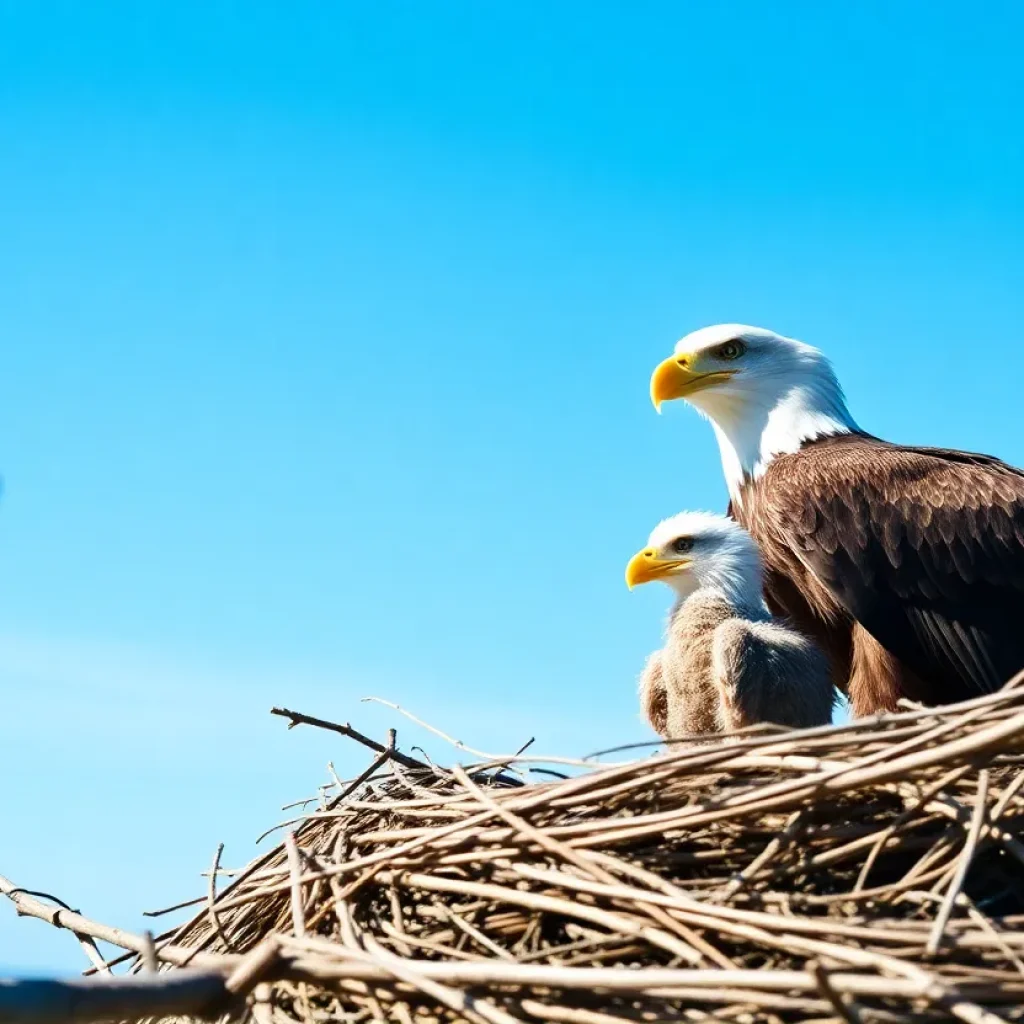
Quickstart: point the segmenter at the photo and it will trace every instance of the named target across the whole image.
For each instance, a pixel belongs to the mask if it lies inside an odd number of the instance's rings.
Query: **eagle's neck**
[[[720,610],[722,618],[736,618],[757,622],[770,620],[771,615],[760,593],[753,593],[746,588],[738,590],[731,587],[711,586],[704,586],[687,597],[679,600],[675,604],[670,615],[670,622],[681,610],[691,614],[694,609],[713,608]]]
[[[735,395],[721,395],[704,410],[712,421],[719,444],[724,473],[730,496],[734,502],[742,503],[742,490],[745,483],[762,475],[775,457],[796,452],[807,442],[822,437],[854,432],[860,430],[847,409],[839,384],[831,376],[800,382],[773,396],[764,396],[751,392]]]
[[[754,549],[741,555],[717,559],[712,564],[701,567],[699,583],[687,574],[678,578],[677,601],[673,609],[672,616],[681,608],[706,604],[727,608],[730,616],[755,621],[765,621],[771,617],[764,600],[761,562]]]

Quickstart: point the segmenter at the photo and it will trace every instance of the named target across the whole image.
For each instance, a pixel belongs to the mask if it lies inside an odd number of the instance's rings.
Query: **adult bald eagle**
[[[646,547],[633,557],[625,570],[628,587],[660,579],[678,595],[670,617],[665,646],[649,658],[640,682],[641,706],[651,726],[665,738],[729,731],[764,721],[797,728],[830,723],[835,695],[826,658],[808,638],[772,620],[763,600],[761,563],[755,542],[734,520],[708,513],[685,512],[662,522],[652,531]]]
[[[816,348],[763,329],[733,324],[704,328],[683,338],[653,373],[650,393],[655,405],[682,397],[710,419],[717,436],[730,497],[729,513],[748,529],[760,547],[766,568],[766,597],[770,608],[816,639],[830,656],[837,685],[848,690],[855,715],[893,709],[901,696],[929,704],[948,703],[996,690],[1024,665],[1024,473],[992,457],[953,450],[895,445],[861,431],[849,412],[841,388],[827,359]]]

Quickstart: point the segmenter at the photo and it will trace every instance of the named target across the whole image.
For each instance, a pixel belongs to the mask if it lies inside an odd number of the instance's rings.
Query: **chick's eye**
[[[727,342],[717,348],[716,354],[719,358],[727,360],[733,360],[738,358],[747,350],[742,341],[736,339]]]
[[[672,548],[677,553],[686,553],[693,549],[693,542],[692,538],[686,537],[681,537],[673,541]]]

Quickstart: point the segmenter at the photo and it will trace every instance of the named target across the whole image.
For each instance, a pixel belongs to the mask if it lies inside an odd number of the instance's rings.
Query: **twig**
[[[157,910],[151,911],[143,911],[141,916],[148,917],[154,917],[163,916],[176,911],[201,904],[207,902],[207,897],[203,896],[181,902],[174,905]]]
[[[861,1024],[863,1017],[852,1003],[846,1003],[830,983],[828,973],[819,960],[813,960],[808,963],[808,969],[814,978],[819,991],[841,1018],[849,1024]]]
[[[225,932],[216,907],[216,882],[225,843],[221,842],[216,849],[209,875],[207,902],[207,910],[212,925],[225,950],[231,952],[233,947]]]
[[[301,868],[300,857],[294,834],[289,832],[285,837],[285,846],[287,853],[290,875],[291,910],[294,935],[301,937],[305,935],[304,905],[301,888]]]
[[[514,956],[506,949],[496,943],[451,908],[440,902],[435,900],[438,910],[449,920],[478,944],[499,958],[511,961],[515,960]]]
[[[488,761],[494,760],[498,761],[502,760],[501,755],[489,754],[470,747],[459,740],[455,739],[438,728],[429,724],[397,704],[375,696],[361,698],[363,702],[370,702],[380,704],[397,712],[427,731],[435,735],[456,748]]]
[[[277,936],[271,935],[260,943],[253,951],[244,958],[226,978],[225,989],[229,994],[237,994],[247,992],[263,979],[280,960],[280,944]]]
[[[957,896],[961,889],[976,849],[986,815],[986,804],[989,780],[989,771],[983,768],[979,773],[978,787],[973,815],[965,843],[954,875],[935,921],[925,951],[930,955],[935,955],[941,942]]]
[[[777,855],[783,844],[792,839],[800,819],[802,812],[796,811],[790,815],[780,835],[773,838],[765,847],[762,852],[740,871],[733,876],[722,891],[721,897],[722,901],[728,901],[756,875],[762,867]]]
[[[342,790],[332,802],[332,806],[336,806],[348,796],[355,792],[359,787],[369,779],[384,765],[395,757],[395,750],[389,747],[374,760],[371,765]]]
[[[335,767],[331,760],[327,764],[328,771],[332,778],[334,784],[339,792],[344,788],[344,784],[336,772]]]
[[[385,950],[377,943],[367,939],[368,954],[396,977],[429,995],[439,1003],[461,1014],[466,1020],[480,1024],[520,1024],[517,1019],[484,1000],[478,999],[463,991],[449,987],[426,977],[420,972]],[[357,956],[366,954],[353,953]]]
[[[354,740],[379,754],[385,752],[386,747],[355,729],[347,723],[340,724],[317,718],[283,708],[275,707],[271,709],[271,714],[289,719],[289,729],[303,724],[335,732]],[[419,770],[429,770],[427,765],[398,751],[394,751],[392,756],[407,768]]]
[[[146,947],[145,939],[141,936],[95,922],[70,909],[48,906],[27,891],[16,886],[7,878],[0,876],[0,894],[6,895],[15,904],[18,914],[43,920],[58,928],[67,929],[77,937],[83,935],[93,939],[98,939],[137,953],[142,953]]]
[[[146,971],[154,974],[158,972],[159,965],[154,938],[151,931],[147,930],[142,933],[142,938],[144,943],[144,947],[141,953],[141,961]]]

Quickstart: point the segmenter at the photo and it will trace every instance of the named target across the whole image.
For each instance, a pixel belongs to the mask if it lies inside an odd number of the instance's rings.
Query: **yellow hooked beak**
[[[690,563],[689,559],[682,558],[668,559],[659,557],[658,552],[652,548],[647,548],[634,555],[627,565],[625,576],[627,586],[631,591],[635,586],[665,577],[681,571]]]
[[[651,398],[656,410],[660,412],[661,404],[666,401],[687,397],[729,379],[737,371],[731,370],[722,370],[702,373],[693,369],[698,357],[690,352],[668,358],[658,365],[651,377],[650,388]]]

